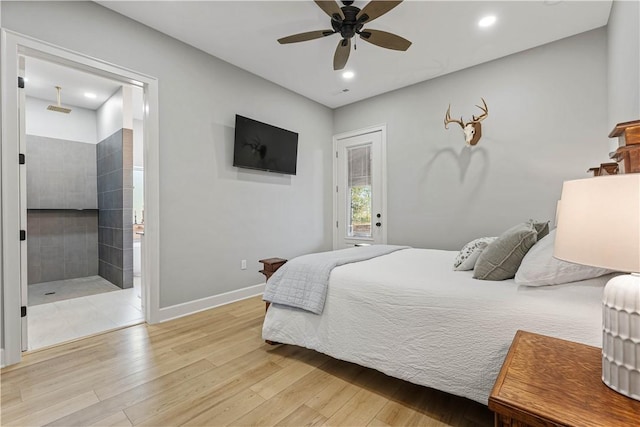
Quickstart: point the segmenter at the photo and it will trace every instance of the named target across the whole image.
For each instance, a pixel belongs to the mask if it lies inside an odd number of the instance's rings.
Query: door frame
[[[20,153],[26,153],[26,96],[24,88],[20,88],[19,93],[18,109],[19,125],[18,123],[19,135],[18,148]],[[22,261],[20,265],[20,279],[21,301],[28,301],[28,285],[27,281],[28,267],[27,263]],[[20,200],[20,206],[27,206],[27,193],[23,187],[26,185],[27,179],[26,168],[19,166]],[[25,317],[21,317],[21,350],[25,352],[28,348],[28,312]],[[27,209],[20,209],[20,229],[27,230]],[[18,72],[20,77],[25,78],[25,69],[26,57],[20,56],[18,64]],[[28,253],[27,241],[26,240],[20,244],[20,254],[21,260],[27,259]]]
[[[332,224],[333,248],[334,250],[338,248],[338,186],[338,141],[344,139],[363,135],[376,132],[381,132],[381,170],[382,200],[381,213],[384,223],[381,231],[383,244],[387,244],[387,226],[388,222],[387,213],[387,166],[386,151],[387,129],[386,124],[380,124],[360,129],[341,133],[333,136],[333,149],[332,153],[333,173],[333,181],[332,191],[333,195]]]
[[[20,227],[20,187],[18,158],[19,150],[18,144],[20,132],[18,125],[18,58],[22,55],[44,59],[143,88],[145,110],[143,118],[143,147],[145,162],[144,186],[145,222],[145,233],[142,258],[146,261],[142,275],[142,296],[145,322],[156,323],[160,320],[159,310],[159,142],[158,97],[158,82],[156,78],[29,37],[6,29],[1,29],[1,51],[2,66],[0,70],[2,129],[0,136],[0,163],[1,191],[0,204],[2,215],[0,228],[2,273],[0,277],[2,298],[2,320],[0,324],[3,340],[3,358],[0,362],[3,366],[18,363],[21,359],[21,296],[20,291],[21,245],[18,234]]]

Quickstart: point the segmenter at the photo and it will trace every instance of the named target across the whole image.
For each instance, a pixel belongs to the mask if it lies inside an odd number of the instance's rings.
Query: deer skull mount
[[[466,144],[472,146],[476,145],[482,136],[482,132],[481,121],[485,119],[488,115],[488,108],[483,98],[481,98],[483,106],[475,105],[484,112],[478,117],[472,115],[472,120],[466,123],[463,120],[451,119],[450,110],[450,104],[446,113],[444,121],[445,129],[448,129],[448,123],[458,123],[464,132]]]

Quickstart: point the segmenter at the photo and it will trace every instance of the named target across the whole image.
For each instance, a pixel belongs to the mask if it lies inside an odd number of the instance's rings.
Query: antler
[[[484,112],[479,116],[477,118],[476,116],[472,116],[472,122],[479,122],[485,119],[488,115],[488,108],[484,99],[482,98],[481,98],[484,108],[478,105],[475,106],[479,108]]]
[[[462,121],[462,116],[460,120],[455,119],[451,119],[450,110],[450,104],[449,107],[446,113],[444,122],[445,126],[445,129],[448,129],[448,124],[451,123],[457,123],[464,129],[466,124]]]

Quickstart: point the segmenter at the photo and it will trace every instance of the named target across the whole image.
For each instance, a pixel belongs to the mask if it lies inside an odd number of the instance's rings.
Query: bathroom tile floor
[[[28,349],[33,350],[94,334],[108,330],[144,322],[144,317],[141,310],[140,287],[140,277],[134,277],[134,287],[126,289],[85,296],[32,306],[28,310]]]
[[[122,290],[121,288],[101,277],[102,276],[91,276],[72,279],[45,282],[28,285],[28,306],[32,306],[91,295]]]

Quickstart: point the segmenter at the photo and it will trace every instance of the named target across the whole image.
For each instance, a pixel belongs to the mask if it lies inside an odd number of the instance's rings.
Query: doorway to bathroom
[[[26,208],[26,292],[23,285],[23,305],[26,299],[28,316],[22,343],[22,350],[33,350],[117,328],[143,322],[142,293],[141,241],[144,229],[143,91],[141,87],[126,84],[45,59],[24,55],[20,60],[23,82],[20,108],[24,118],[24,143],[21,151],[25,154],[23,185],[26,195],[22,208]]]
[[[5,366],[21,362],[22,352],[28,348],[28,262],[27,194],[26,161],[22,162],[26,149],[25,109],[26,99],[24,86],[30,83],[24,81],[25,57],[40,59],[118,82],[122,85],[138,87],[143,89],[144,213],[144,236],[141,240],[141,307],[146,323],[157,323],[161,318],[159,295],[160,282],[159,171],[159,160],[158,79],[146,74],[22,35],[3,28],[0,32],[1,47],[0,56],[1,115],[0,200],[2,213],[0,224],[0,232],[2,267],[0,271],[2,315],[0,325],[3,346],[0,350],[0,365]],[[64,109],[64,87],[60,92]],[[46,105],[57,105],[57,99]]]

